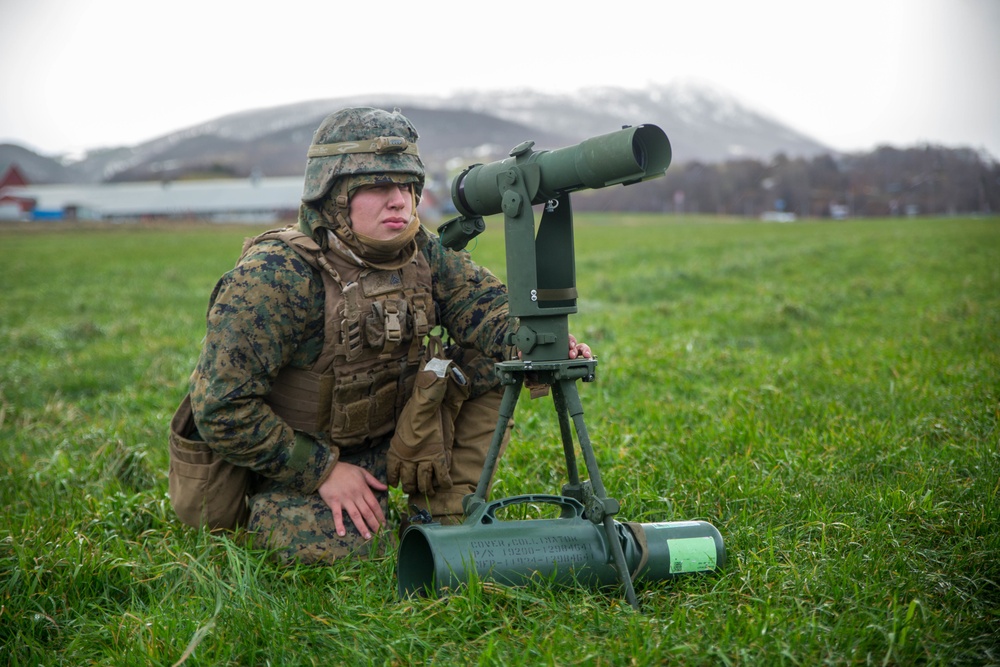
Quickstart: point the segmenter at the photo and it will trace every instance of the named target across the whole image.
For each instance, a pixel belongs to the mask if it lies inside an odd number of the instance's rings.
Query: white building
[[[279,178],[264,178],[187,181],[115,183],[82,185],[9,185],[0,189],[0,219],[41,220],[98,220],[123,221],[156,218],[175,218],[261,223],[296,217],[303,189],[303,177],[283,177]]]

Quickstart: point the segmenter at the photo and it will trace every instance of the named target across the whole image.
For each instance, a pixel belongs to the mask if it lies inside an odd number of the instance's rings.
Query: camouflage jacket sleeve
[[[508,302],[506,286],[490,271],[474,263],[467,252],[456,252],[443,247],[438,237],[428,234],[429,239],[422,249],[430,264],[434,282],[433,293],[441,323],[456,343],[465,348],[475,349],[485,354],[491,361],[504,361],[506,348],[504,342],[508,327]]]
[[[312,269],[281,242],[262,242],[218,282],[210,300],[204,344],[191,384],[192,406],[198,431],[209,446],[227,460],[306,493],[315,491],[336,462],[336,451],[312,438],[298,437],[290,426],[274,414],[264,401],[279,370],[287,365],[308,367],[322,346],[323,294],[319,281],[312,278]]]

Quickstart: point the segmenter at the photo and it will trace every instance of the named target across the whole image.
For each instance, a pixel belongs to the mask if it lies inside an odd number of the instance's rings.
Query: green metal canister
[[[579,583],[599,587],[614,586],[621,583],[603,524],[595,524],[585,516],[584,506],[576,499],[553,495],[522,495],[489,502],[459,525],[413,524],[404,532],[399,546],[397,570],[399,597],[417,594],[441,594],[468,582],[473,573],[480,579],[508,585],[522,585],[534,577],[566,584]],[[689,573],[717,571],[724,566],[726,557],[721,535],[715,527],[703,520],[656,523],[615,523],[616,536],[621,542],[627,566],[634,581],[657,581]],[[560,507],[560,516],[554,519],[502,520],[496,516],[496,511],[513,504],[553,504]]]

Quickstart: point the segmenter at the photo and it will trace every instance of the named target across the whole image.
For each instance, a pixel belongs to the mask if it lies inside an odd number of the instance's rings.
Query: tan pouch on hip
[[[247,496],[251,481],[251,470],[228,462],[211,450],[205,442],[189,437],[196,434],[189,394],[183,399],[171,420],[169,438],[169,497],[175,512],[183,523],[196,527],[205,526],[213,530],[232,529],[245,524],[249,514]]]

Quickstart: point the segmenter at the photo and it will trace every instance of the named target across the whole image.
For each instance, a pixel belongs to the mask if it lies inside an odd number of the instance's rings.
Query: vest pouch
[[[334,443],[342,447],[360,442],[351,442],[352,439],[363,438],[366,433],[368,422],[370,381],[367,374],[359,374],[344,378],[337,378],[332,396],[330,434]]]
[[[373,349],[381,349],[384,353],[388,353],[403,342],[412,339],[412,334],[408,319],[408,303],[403,299],[384,299],[371,304],[372,311],[365,324],[365,341],[367,346]]]
[[[372,436],[377,437],[391,433],[395,426],[397,397],[399,387],[400,369],[397,364],[376,373],[373,385],[374,390],[371,401],[370,424]]]
[[[172,507],[182,523],[195,527],[207,527],[213,530],[232,529],[245,524],[249,514],[247,495],[250,489],[252,471],[225,461],[200,440],[195,427],[188,393],[182,401],[171,420],[169,436],[169,495]]]
[[[392,431],[395,424],[396,405],[400,368],[395,365],[370,373],[359,373],[338,381],[332,394],[330,435],[334,443],[341,447],[359,445],[366,439],[379,437]]]

